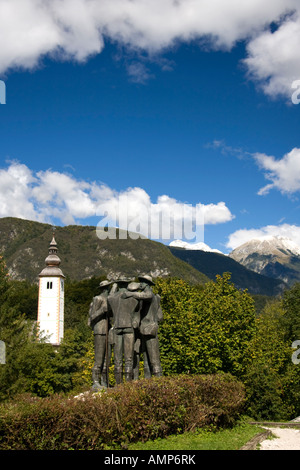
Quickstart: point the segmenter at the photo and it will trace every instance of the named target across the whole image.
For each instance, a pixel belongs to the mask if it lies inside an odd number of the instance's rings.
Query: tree
[[[155,289],[160,294],[164,316],[164,320],[159,331],[162,364],[164,373],[168,375],[174,373],[214,373],[218,371],[229,372],[237,376],[241,375],[247,364],[247,346],[255,331],[255,312],[253,298],[245,291],[238,291],[230,280],[230,274],[226,273],[222,276],[217,276],[216,281],[208,282],[202,291],[181,280],[176,279],[158,280]]]
[[[248,347],[248,353],[251,360],[248,365],[243,377],[247,392],[247,406],[249,415],[257,419],[289,419],[292,410],[287,406],[286,397],[284,393],[284,384],[286,380],[286,374],[287,368],[291,360],[291,349],[284,337],[284,330],[280,327],[285,313],[283,308],[281,298],[267,304],[257,320],[257,330]]]
[[[9,280],[9,296],[8,300],[10,305],[19,309],[22,313],[26,315],[26,318],[35,321],[37,317],[38,303],[38,284],[32,284],[27,280],[20,281],[18,280]]]
[[[291,343],[296,340],[300,340],[300,314],[299,316],[300,308],[300,283],[295,283],[291,289],[285,291],[283,296],[282,305],[285,312],[284,316],[282,317],[281,324],[285,332],[285,339]]]
[[[217,276],[215,282],[210,282],[206,285],[202,294],[201,305],[205,319],[204,323],[210,320],[212,327],[211,335],[214,335],[215,339],[214,343],[217,350],[218,357],[221,362],[221,370],[225,372],[230,372],[235,375],[241,376],[249,360],[247,348],[256,330],[256,321],[255,307],[253,299],[246,290],[242,291],[235,288],[234,284],[230,281],[231,277],[230,273],[224,273],[223,276]]]
[[[35,321],[30,319],[33,315],[32,302],[36,288],[24,283],[9,280],[8,273],[3,258],[0,258],[0,339],[6,343],[6,364],[0,366],[0,401],[20,393],[27,392],[42,397],[57,393],[71,391],[74,387],[74,378],[80,367],[80,358],[85,354],[90,333],[90,329],[86,324],[86,315],[84,315],[85,303],[80,311],[77,301],[76,308],[76,315],[72,317],[73,328],[66,328],[64,341],[56,352],[51,344],[40,342],[37,338]],[[24,314],[24,303],[22,299],[28,299],[28,311]],[[74,315],[74,310],[69,309],[70,313]]]
[[[182,280],[170,278],[166,280],[160,279],[156,282],[155,290],[161,297],[161,302],[164,318],[159,330],[159,337],[162,367],[165,375],[188,372],[193,373],[197,371],[204,372],[205,367],[201,358],[201,354],[199,349],[202,342],[197,329],[198,319],[198,306],[199,294],[197,290],[186,282]]]
[[[4,258],[1,255],[0,258],[0,297],[1,301],[4,301],[6,296],[7,291],[9,287],[9,277],[8,272]]]
[[[283,297],[268,303],[257,319],[257,331],[248,347],[249,355],[252,359],[245,373],[243,378],[247,391],[247,401],[248,413],[257,419],[289,420],[300,415],[300,364],[294,363],[292,357],[294,350],[292,346],[293,341],[300,338],[299,319],[300,293],[299,284],[295,284],[292,288],[284,293]]]
[[[6,364],[0,366],[0,399],[4,399],[22,390],[28,386],[25,384],[23,375],[20,371],[19,364],[27,364],[25,351],[33,334],[33,325],[19,309],[18,306],[14,306],[11,296],[13,293],[12,283],[9,279],[8,272],[2,256],[0,259],[0,339],[6,343]]]

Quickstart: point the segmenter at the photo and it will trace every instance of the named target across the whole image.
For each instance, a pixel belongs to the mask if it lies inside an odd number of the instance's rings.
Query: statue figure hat
[[[112,284],[113,282],[114,281],[105,280],[103,281],[101,281],[99,285],[100,288],[106,287]]]
[[[150,275],[142,275],[138,276],[138,278],[140,281],[145,281],[150,284],[153,285],[155,285],[155,283]]]
[[[132,281],[134,282],[130,282],[127,288],[130,291],[135,291],[139,289],[140,285],[140,283],[136,282]]]
[[[126,277],[122,277],[118,279],[115,282],[119,284],[128,284],[133,281],[131,280],[133,279],[124,278]]]

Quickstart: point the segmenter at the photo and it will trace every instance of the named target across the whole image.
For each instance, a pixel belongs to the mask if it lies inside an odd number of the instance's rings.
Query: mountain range
[[[58,248],[58,254],[61,260],[61,268],[65,276],[73,280],[80,280],[92,277],[105,275],[110,278],[116,278],[121,276],[134,277],[140,274],[150,273],[154,277],[172,276],[181,278],[193,283],[204,283],[208,281],[207,277],[187,263],[175,257],[165,245],[146,239],[139,238],[135,240],[129,237],[115,240],[109,239],[101,240],[96,236],[96,227],[88,226],[71,225],[64,227],[56,227],[55,236]],[[39,273],[45,266],[45,260],[52,237],[53,229],[51,225],[44,223],[9,217],[0,219],[0,253],[5,259],[11,278],[19,280],[27,279],[31,282],[37,282]]]
[[[195,250],[185,249],[173,246],[169,246],[170,252],[182,260],[188,263],[211,279],[215,279],[216,274],[222,274],[225,272],[231,272],[231,279],[237,288],[242,289],[247,288],[251,294],[258,294],[262,295],[275,296],[281,293],[287,285],[280,280],[271,278],[257,273],[245,267],[241,264],[228,256],[217,252],[212,252],[201,250]]]
[[[285,237],[268,236],[251,240],[241,245],[230,253],[229,257],[257,273],[273,278],[281,280],[286,283],[290,288],[295,282],[300,282],[300,247],[291,240]]]
[[[246,244],[226,256],[217,250],[211,251],[207,245],[201,244],[193,249],[186,249],[184,242],[167,246],[161,243],[144,238],[133,239],[132,237],[100,240],[97,236],[95,227],[89,226],[72,225],[64,227],[56,227],[55,236],[61,260],[61,268],[66,277],[72,280],[80,280],[103,275],[113,279],[122,276],[132,277],[147,273],[155,277],[178,277],[190,282],[203,284],[210,279],[215,279],[216,275],[230,272],[237,288],[243,289],[247,288],[250,293],[273,296],[281,293],[283,289],[300,279],[300,248],[298,253],[296,248],[287,242],[279,247],[269,245],[269,251],[262,245]],[[5,258],[11,278],[21,280],[26,279],[32,282],[37,282],[39,274],[44,267],[53,230],[52,225],[21,219],[8,217],[0,219],[0,253]]]

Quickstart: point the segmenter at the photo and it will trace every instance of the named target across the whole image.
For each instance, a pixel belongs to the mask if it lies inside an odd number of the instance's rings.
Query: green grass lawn
[[[159,439],[152,441],[148,441],[144,443],[138,442],[140,443],[131,444],[128,449],[131,450],[238,450],[253,437],[263,431],[262,429],[257,426],[251,425],[246,422],[242,422],[233,428],[217,431],[213,431],[204,429],[200,429],[195,432],[189,432],[179,435],[174,435],[164,439]]]

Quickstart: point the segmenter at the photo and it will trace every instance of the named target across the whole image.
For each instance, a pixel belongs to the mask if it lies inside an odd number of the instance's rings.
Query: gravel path
[[[265,429],[269,429],[276,438],[268,439],[261,442],[259,446],[260,450],[300,450],[300,430],[291,428],[273,428],[269,427]]]

